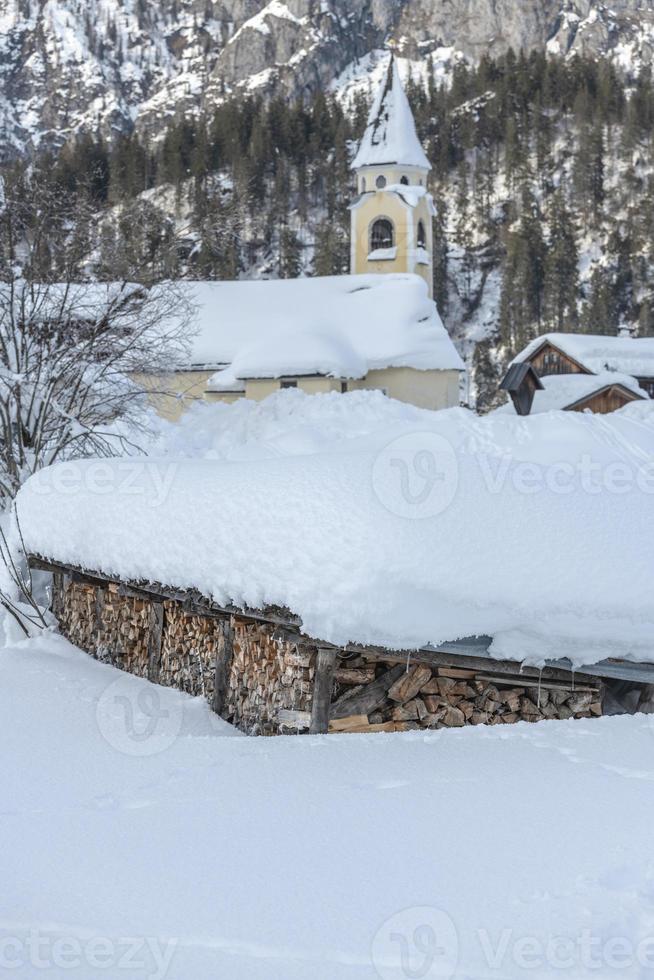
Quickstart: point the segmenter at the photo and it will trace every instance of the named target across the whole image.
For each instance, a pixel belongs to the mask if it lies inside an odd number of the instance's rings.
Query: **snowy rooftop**
[[[527,361],[545,342],[549,342],[588,370],[596,374],[609,370],[637,377],[654,377],[654,338],[640,338],[564,333],[549,333],[535,338],[515,359],[513,363]]]
[[[346,378],[361,378],[374,368],[402,367],[463,370],[464,365],[440,319],[435,304],[429,299],[424,281],[419,276],[393,274],[299,279],[295,280],[188,283],[188,296],[196,310],[197,333],[192,342],[190,366],[221,369],[212,381],[217,389],[232,389],[239,379],[318,374]]]
[[[482,419],[462,408],[430,413],[371,392],[311,397],[287,390],[259,403],[196,406],[179,425],[165,427],[154,458],[61,464],[29,480],[19,494],[17,508],[28,552],[128,580],[146,580],[197,590],[221,604],[254,607],[283,606],[301,618],[308,634],[339,645],[351,641],[404,649],[476,635],[494,636],[493,655],[535,663],[567,656],[580,666],[613,657],[654,661],[654,607],[651,600],[654,554],[646,531],[654,519],[654,405],[641,401],[609,417],[571,413],[520,418],[496,415]]]
[[[417,135],[413,115],[405,92],[402,85],[395,60],[391,59],[388,71],[371,108],[366,129],[357,154],[352,165],[353,169],[369,166],[391,164],[417,167],[430,170],[431,166]]]
[[[579,402],[612,385],[620,385],[644,400],[649,397],[632,376],[612,371],[604,371],[599,374],[570,374],[546,376],[539,378],[544,388],[535,392],[531,414],[567,409]],[[515,415],[514,404],[510,401],[501,407],[496,411]]]

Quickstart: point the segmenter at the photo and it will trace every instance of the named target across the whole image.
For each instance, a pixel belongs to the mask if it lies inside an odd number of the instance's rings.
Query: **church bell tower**
[[[417,136],[413,114],[401,82],[395,58],[391,56],[390,64],[372,107],[363,139],[352,165],[357,181],[357,196],[351,205],[351,274],[400,273],[414,273],[424,278],[431,298],[433,294],[433,257],[432,218],[435,214],[433,200],[427,189],[427,181],[431,166]]]

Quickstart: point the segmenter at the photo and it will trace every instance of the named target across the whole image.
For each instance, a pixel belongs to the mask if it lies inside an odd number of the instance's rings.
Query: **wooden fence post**
[[[148,642],[148,679],[154,683],[158,683],[160,678],[161,663],[164,623],[164,606],[162,602],[151,601],[150,607],[150,624]]]
[[[224,620],[222,627],[222,642],[216,652],[214,686],[214,690],[212,708],[215,713],[222,715],[227,701],[228,681],[234,650],[234,630],[232,620]]]
[[[337,651],[333,649],[320,648],[317,655],[312,704],[310,733],[316,734],[328,732],[330,707],[333,689],[333,681],[337,655]]]

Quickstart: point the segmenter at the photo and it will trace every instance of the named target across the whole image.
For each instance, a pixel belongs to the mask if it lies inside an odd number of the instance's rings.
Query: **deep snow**
[[[654,413],[624,411],[607,416],[552,412],[524,419],[499,416],[481,418],[463,409],[427,412],[367,392],[318,397],[283,391],[262,403],[199,407],[174,433],[170,455],[160,443],[158,459],[72,462],[43,472],[25,484],[17,505],[28,551],[126,579],[166,582],[244,607],[285,606],[302,618],[307,633],[325,641],[371,643],[403,649],[483,634],[494,636],[495,655],[535,663],[568,655],[578,666],[611,657],[653,660],[654,610],[651,599],[654,559],[648,537],[654,506]]]
[[[650,977],[654,958],[654,868],[650,820],[654,796],[654,730],[649,716],[421,733],[255,739],[223,737],[232,731],[196,700],[99,664],[58,638],[49,637],[0,651],[1,867],[0,956],[8,975],[33,980],[43,976],[183,980],[389,980],[445,978]]]

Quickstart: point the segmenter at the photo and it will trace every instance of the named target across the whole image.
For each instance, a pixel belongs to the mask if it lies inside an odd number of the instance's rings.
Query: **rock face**
[[[580,53],[613,58],[625,71],[636,72],[654,58],[654,0],[615,0],[610,5],[594,0],[268,0],[72,0],[0,0],[0,151],[6,156],[44,144],[58,144],[83,127],[109,136],[135,125],[153,131],[175,113],[198,113],[231,92],[275,92],[291,98],[329,87],[346,69],[366,73],[366,56],[380,49],[389,38],[395,38],[401,57],[424,62],[428,55],[447,49],[474,61],[484,54],[499,55],[509,48],[544,49],[563,55]]]

